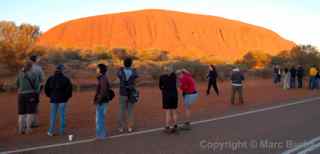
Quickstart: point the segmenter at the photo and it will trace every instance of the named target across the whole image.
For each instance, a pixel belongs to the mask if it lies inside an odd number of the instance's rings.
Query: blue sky
[[[41,30],[45,31],[54,26],[65,21],[82,17],[118,12],[152,8],[174,10],[202,14],[221,16],[226,18],[238,20],[252,24],[262,26],[272,30],[278,33],[282,36],[299,44],[311,44],[320,47],[320,0],[196,0],[110,0],[5,0],[0,6],[0,20],[7,20],[14,21],[18,24],[26,22],[40,26]]]

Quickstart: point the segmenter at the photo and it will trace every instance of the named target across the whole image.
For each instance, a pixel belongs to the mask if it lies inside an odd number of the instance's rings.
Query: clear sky
[[[18,24],[26,22],[40,26],[41,30],[45,31],[54,26],[65,21],[82,17],[111,13],[143,9],[164,9],[219,16],[231,19],[233,19],[268,28],[278,33],[282,36],[299,44],[311,44],[320,47],[320,0],[2,0],[0,7],[0,20],[7,20],[14,21]]]

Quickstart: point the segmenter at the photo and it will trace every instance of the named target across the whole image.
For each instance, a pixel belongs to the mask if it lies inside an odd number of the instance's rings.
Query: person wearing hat
[[[245,79],[243,74],[238,67],[236,67],[232,70],[231,77],[232,87],[231,100],[231,104],[235,104],[235,96],[238,92],[239,98],[239,100],[240,104],[244,104],[243,95],[243,82]]]
[[[59,64],[56,68],[54,75],[50,76],[47,81],[45,85],[45,93],[50,99],[50,106],[51,104],[50,113],[50,126],[47,133],[49,136],[53,136],[55,132],[55,128],[56,116],[59,111],[60,119],[60,128],[59,132],[61,136],[62,134],[63,136],[66,125],[65,115],[65,111],[66,105],[68,101],[72,96],[72,84],[69,78],[65,76],[63,72],[64,72],[65,67],[63,66],[65,65]]]
[[[39,97],[41,92],[41,91],[43,87],[44,78],[45,78],[44,72],[41,66],[39,65],[40,59],[37,55],[31,55],[29,59],[32,64],[32,66],[31,70],[37,77],[40,82],[40,90],[38,94]],[[30,126],[34,128],[39,127],[39,120],[37,115],[39,111],[39,107],[37,103],[36,110],[36,112],[32,120],[32,126]],[[38,99],[40,100],[40,96]]]

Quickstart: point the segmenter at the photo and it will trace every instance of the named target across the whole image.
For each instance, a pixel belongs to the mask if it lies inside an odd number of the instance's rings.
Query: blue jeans
[[[187,94],[183,96],[184,102],[183,100],[184,104],[184,107],[190,109],[191,105],[195,102],[198,96],[198,93],[194,93],[196,94]]]
[[[317,83],[316,77],[310,77],[309,82],[309,88],[311,89],[315,89],[316,87],[316,83],[317,85],[316,81]]]
[[[105,115],[107,111],[108,104],[106,103],[102,103],[104,104],[97,104],[96,107],[96,137],[99,139],[105,139],[107,136],[107,131],[105,125]]]
[[[50,115],[50,126],[48,132],[50,133],[54,133],[56,118],[57,112],[59,112],[60,116],[60,128],[59,130],[60,134],[64,134],[64,130],[66,126],[65,119],[65,113],[66,103],[62,102],[64,103],[49,103],[51,104]]]

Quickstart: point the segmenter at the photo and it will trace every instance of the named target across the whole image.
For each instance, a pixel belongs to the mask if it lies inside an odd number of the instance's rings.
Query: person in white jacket
[[[290,88],[290,73],[288,69],[289,68],[285,68],[283,74],[283,78],[282,76],[283,80],[283,89],[286,90]]]

